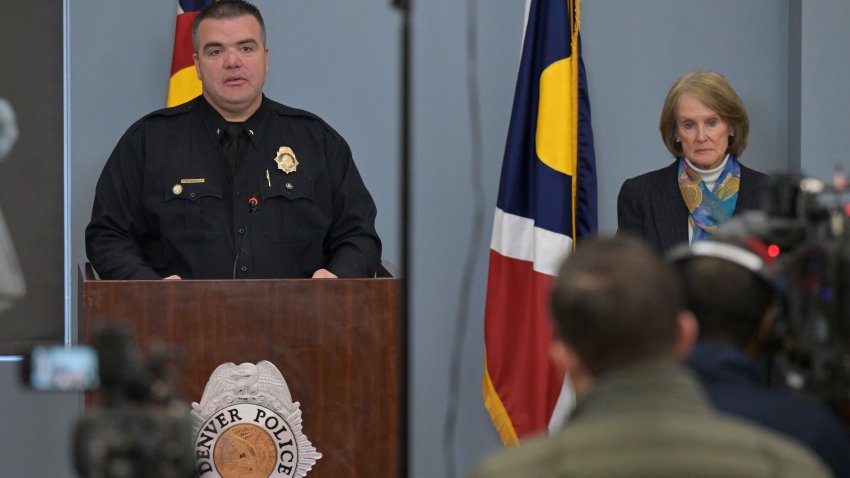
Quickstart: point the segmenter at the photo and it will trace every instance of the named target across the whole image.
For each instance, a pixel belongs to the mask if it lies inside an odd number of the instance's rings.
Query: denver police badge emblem
[[[291,147],[281,146],[278,151],[275,160],[280,170],[287,174],[295,172],[299,164]]]
[[[204,390],[200,403],[193,403],[191,413],[193,425],[197,476],[203,478],[303,478],[322,456],[302,432],[301,404],[292,401],[291,395],[283,376],[273,364],[265,360],[256,364],[244,363],[238,366],[232,363],[222,364],[212,374]]]

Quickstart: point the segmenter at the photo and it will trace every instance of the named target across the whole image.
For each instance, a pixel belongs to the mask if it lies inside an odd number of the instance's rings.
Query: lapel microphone
[[[240,235],[236,250],[236,254],[234,260],[232,270],[232,278],[236,280],[238,260],[243,251],[242,246],[243,242],[250,231],[250,222],[259,205],[259,200],[253,195],[247,202],[249,206],[249,215],[245,227],[245,232]]]

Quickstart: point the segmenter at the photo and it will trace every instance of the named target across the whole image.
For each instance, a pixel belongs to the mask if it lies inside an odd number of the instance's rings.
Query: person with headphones
[[[793,438],[815,452],[832,470],[836,477],[850,477],[850,443],[845,426],[833,412],[822,404],[768,387],[765,368],[759,365],[758,359],[762,354],[776,311],[776,295],[767,261],[751,249],[721,241],[705,241],[674,249],[668,257],[677,269],[683,289],[686,307],[697,317],[700,339],[685,363],[699,378],[717,410],[745,419]]]

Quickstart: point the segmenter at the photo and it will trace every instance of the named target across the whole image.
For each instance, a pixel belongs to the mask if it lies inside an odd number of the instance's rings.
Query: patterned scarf
[[[714,190],[710,191],[697,171],[690,167],[684,159],[679,159],[678,180],[681,193],[690,213],[689,222],[693,230],[692,243],[711,237],[719,226],[728,220],[735,209],[740,183],[740,165],[734,155],[730,155],[714,186]]]

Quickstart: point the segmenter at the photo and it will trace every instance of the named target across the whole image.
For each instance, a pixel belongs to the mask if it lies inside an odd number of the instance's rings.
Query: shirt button
[[[247,266],[242,266],[241,269],[241,271],[246,272],[248,270]]]
[[[196,193],[192,192],[191,194],[190,192],[190,197],[193,198],[197,197],[196,196]]]
[[[239,228],[238,230],[239,234],[244,234],[245,232],[245,228]]]

